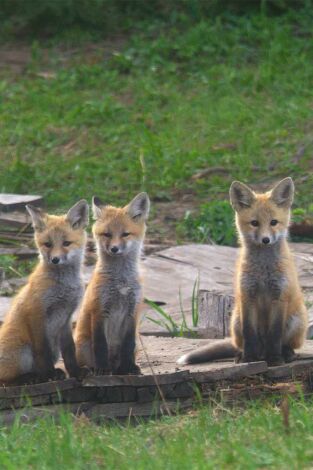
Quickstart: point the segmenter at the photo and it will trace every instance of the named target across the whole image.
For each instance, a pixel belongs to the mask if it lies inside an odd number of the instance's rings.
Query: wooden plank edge
[[[186,381],[190,378],[190,373],[187,369],[186,371],[180,371],[172,373],[149,375],[127,375],[97,376],[90,376],[85,378],[82,383],[85,387],[92,386],[102,387],[123,386],[135,386],[133,387],[156,385],[156,383],[159,385],[173,384]]]
[[[246,363],[236,364],[232,364],[228,367],[224,367],[223,369],[216,369],[208,371],[190,371],[190,375],[196,382],[201,383],[205,383],[216,382],[222,380],[233,380],[245,377],[264,373],[268,371],[268,364],[264,361],[257,362]]]
[[[27,408],[18,411],[10,410],[0,411],[0,425],[11,425],[17,421],[24,423],[32,422],[38,419],[43,419],[49,417],[59,417],[65,413],[70,413],[76,416],[84,415],[86,417],[97,422],[106,420],[119,419],[146,418],[156,418],[163,415],[167,415],[167,409],[174,414],[193,407],[193,399],[179,400],[174,400],[166,400],[166,404],[160,401],[150,402],[146,403],[130,402],[111,404],[100,404],[95,402],[91,402],[75,404],[60,404],[41,407]]]

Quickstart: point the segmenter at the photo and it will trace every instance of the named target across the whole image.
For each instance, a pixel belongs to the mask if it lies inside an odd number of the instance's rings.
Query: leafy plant
[[[35,263],[37,262],[36,259],[26,260],[20,260],[16,257],[11,255],[0,255],[0,270],[4,273],[4,277],[8,279],[15,277],[23,277],[29,274],[33,268]]]
[[[235,231],[233,221],[233,211],[228,201],[214,201],[201,205],[198,213],[187,212],[183,220],[178,227],[178,234],[183,237],[202,243],[214,243],[224,245],[235,245],[236,239]]]
[[[179,295],[180,311],[182,320],[180,324],[175,321],[170,314],[169,314],[161,307],[154,302],[150,300],[146,299],[145,302],[156,311],[159,315],[161,319],[155,319],[149,316],[145,317],[159,326],[164,328],[173,336],[182,336],[187,335],[194,334],[194,331],[190,328],[188,326],[186,319],[186,315],[183,306],[182,299],[181,290],[179,290]],[[192,293],[191,304],[192,326],[195,328],[198,324],[199,315],[198,310],[199,279],[199,275],[195,281],[193,287]]]

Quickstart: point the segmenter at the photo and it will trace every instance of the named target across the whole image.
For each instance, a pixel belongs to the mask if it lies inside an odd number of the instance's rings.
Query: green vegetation
[[[52,469],[62,468],[83,469],[87,468],[126,469],[214,469],[218,468],[251,469],[265,467],[298,469],[299,468],[311,468],[313,460],[312,438],[313,430],[312,416],[313,403],[291,402],[289,417],[289,429],[284,426],[280,407],[268,403],[249,405],[246,409],[230,410],[218,405],[213,407],[205,406],[187,416],[165,417],[160,421],[152,421],[134,426],[110,425],[96,426],[89,422],[87,418],[74,418],[64,415],[58,425],[51,419],[39,420],[34,424],[17,424],[11,428],[2,428],[0,436],[0,466],[5,469],[28,468]]]
[[[0,267],[3,273],[5,278],[20,277],[27,276],[34,266],[37,261],[36,259],[28,260],[20,260],[16,257],[11,255],[0,255]]]
[[[1,99],[0,116],[0,189],[9,192],[31,192],[44,194],[48,207],[61,209],[81,197],[89,198],[96,193],[106,201],[123,202],[141,189],[147,190],[153,199],[168,201],[179,197],[184,191],[193,192],[196,202],[210,201],[201,210],[209,220],[215,220],[216,212],[222,209],[223,224],[216,234],[210,232],[210,237],[218,242],[232,243],[231,218],[223,235],[228,213],[223,201],[228,199],[228,186],[234,178],[249,182],[270,182],[291,174],[297,183],[296,205],[306,210],[311,201],[312,175],[311,171],[313,50],[312,31],[313,9],[309,8],[295,11],[286,9],[281,15],[268,16],[264,10],[239,16],[229,13],[195,20],[185,15],[178,16],[170,25],[160,18],[154,21],[137,23],[137,31],[129,36],[110,58],[104,59],[100,43],[88,53],[83,52],[64,62],[56,50],[57,38],[50,42],[50,76],[42,77],[44,51],[42,42],[33,41],[32,60],[25,73],[13,78],[2,71],[0,82]],[[212,167],[224,167],[226,172],[197,179],[190,179],[197,171]],[[198,241],[201,237],[200,225],[195,215],[195,229],[185,220],[186,234]]]
[[[220,201],[213,201],[201,205],[197,214],[195,215],[189,212],[187,212],[182,222],[178,226],[178,234],[182,233],[182,236],[196,241],[200,243],[205,243],[209,242],[224,245],[236,245],[236,239],[235,226],[229,222],[233,219],[233,211],[228,201]]]
[[[187,326],[186,315],[184,309],[181,295],[181,291],[179,291],[180,310],[181,318],[180,324],[174,320],[173,320],[172,316],[165,311],[161,306],[150,300],[146,299],[145,298],[145,302],[151,307],[152,307],[157,314],[157,318],[153,318],[149,316],[146,316],[147,319],[160,326],[164,328],[173,336],[191,336],[195,334],[193,330]],[[197,327],[199,319],[199,310],[198,306],[199,296],[199,289],[200,281],[198,276],[193,284],[191,300],[191,311],[192,327],[195,328]]]

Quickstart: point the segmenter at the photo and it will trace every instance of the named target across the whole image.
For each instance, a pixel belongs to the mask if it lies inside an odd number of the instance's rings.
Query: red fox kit
[[[54,216],[43,213],[40,209],[30,206],[26,206],[33,223],[35,240],[40,256],[40,261],[26,284],[15,298],[0,330],[0,383],[8,384],[13,383],[23,383],[28,380],[44,381],[50,378],[64,378],[66,374],[60,369],[54,369],[61,351],[69,376],[79,376],[81,372],[76,360],[74,343],[71,330],[71,316],[78,305],[83,293],[83,286],[80,273],[86,239],[86,234],[84,229],[88,223],[88,206],[86,201],[81,200],[69,210],[65,216]]]
[[[305,338],[307,327],[307,315],[292,255],[287,242],[288,227],[290,219],[290,210],[293,200],[294,186],[291,178],[285,178],[270,191],[263,194],[257,194],[240,182],[233,182],[230,189],[230,201],[236,213],[236,224],[241,244],[241,249],[237,267],[235,290],[235,305],[231,322],[231,341],[225,340],[215,345],[205,347],[181,357],[178,362],[182,364],[202,362],[238,355],[238,359],[242,362],[256,361],[265,359],[269,365],[276,365],[293,360],[295,356],[294,349],[301,346]]]
[[[78,365],[94,368],[98,373],[106,374],[111,373],[116,374],[141,373],[135,362],[135,351],[137,327],[142,299],[142,291],[139,273],[139,259],[146,229],[145,222],[148,216],[150,203],[146,193],[139,193],[127,206],[120,208],[101,204],[98,198],[93,197],[93,213],[96,221],[93,227],[93,233],[97,244],[98,260],[92,278],[87,288],[82,305],[75,332],[75,337]]]

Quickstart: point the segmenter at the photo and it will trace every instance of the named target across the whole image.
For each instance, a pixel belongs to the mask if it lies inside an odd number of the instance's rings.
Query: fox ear
[[[255,196],[253,192],[249,187],[242,183],[238,181],[234,181],[230,187],[230,201],[233,208],[238,212],[243,209],[251,207],[251,206],[255,200]]]
[[[291,178],[289,176],[281,181],[272,189],[270,198],[277,206],[283,207],[290,208],[292,204],[294,195],[294,184]]]
[[[95,196],[93,196],[92,201],[92,206],[93,218],[96,220],[101,216],[102,212],[102,208],[105,206],[99,198]]]
[[[86,200],[80,200],[72,207],[71,207],[66,216],[66,220],[69,222],[73,229],[85,228],[88,224],[89,220],[89,209],[88,204]]]
[[[32,205],[26,205],[26,208],[31,217],[34,230],[40,232],[44,230],[46,226],[45,219],[44,221],[45,216],[44,212],[39,208]]]
[[[150,207],[150,201],[148,196],[147,193],[143,192],[137,195],[127,206],[127,212],[131,218],[137,221],[141,220],[145,220],[148,218]]]

